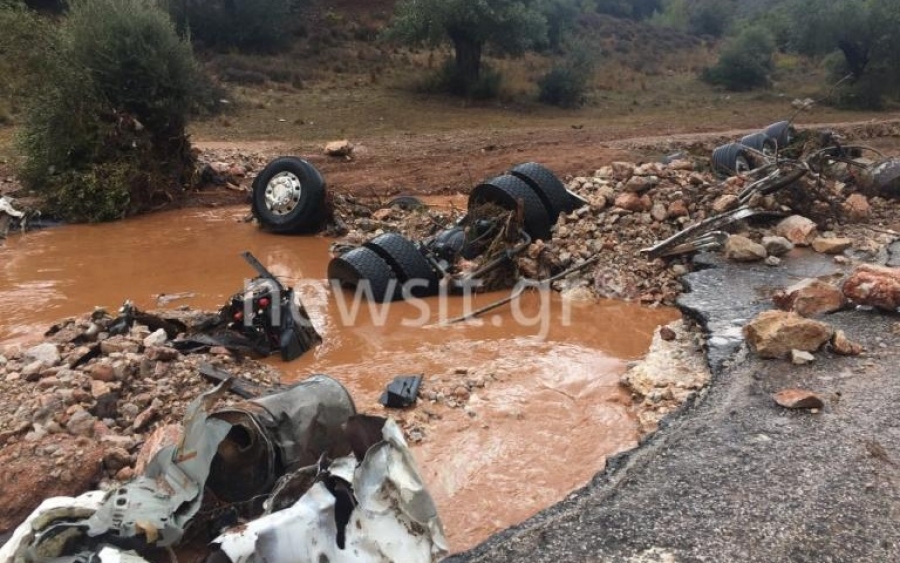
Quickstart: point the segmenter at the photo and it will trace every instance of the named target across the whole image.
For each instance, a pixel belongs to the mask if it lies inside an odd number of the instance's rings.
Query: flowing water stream
[[[348,387],[361,412],[384,413],[377,400],[385,385],[396,375],[420,373],[444,381],[489,376],[487,385],[475,389],[464,408],[441,408],[424,399],[418,408],[431,413],[426,436],[412,448],[438,506],[453,550],[461,550],[565,497],[603,467],[607,456],[635,445],[638,436],[628,397],[617,384],[627,362],[644,355],[656,327],[678,317],[677,311],[611,301],[571,303],[549,294],[527,293],[520,302],[492,312],[479,322],[449,325],[439,322],[504,295],[481,295],[468,305],[460,296],[372,307],[363,302],[354,316],[352,294],[334,293],[325,282],[330,240],[324,238],[275,236],[242,221],[244,207],[208,210],[178,210],[109,224],[68,226],[10,237],[0,249],[0,344],[23,344],[40,336],[53,322],[103,306],[112,312],[127,298],[143,309],[155,309],[159,295],[191,294],[167,305],[217,309],[255,273],[238,255],[248,249],[287,285],[297,287],[324,343],[303,357],[288,364],[272,358],[288,382],[315,373],[328,373]]]

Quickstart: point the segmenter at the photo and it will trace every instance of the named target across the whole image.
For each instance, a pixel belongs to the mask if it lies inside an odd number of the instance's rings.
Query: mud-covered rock
[[[775,231],[776,234],[785,238],[795,245],[800,246],[809,246],[817,235],[817,227],[816,223],[809,219],[800,215],[793,215],[784,219],[776,226]]]
[[[773,395],[773,398],[778,405],[790,409],[822,409],[825,403],[822,397],[811,391],[800,389],[784,389]]]
[[[840,288],[824,281],[813,278],[808,278],[793,285],[784,290],[776,292],[773,296],[773,300],[780,309],[794,312],[804,317],[812,317],[841,310],[845,305],[846,301]]]
[[[825,254],[841,254],[852,246],[852,239],[845,237],[816,237],[811,244],[812,248],[817,252]]]
[[[842,210],[849,221],[856,222],[866,222],[869,218],[872,212],[872,208],[867,197],[859,193],[852,193],[845,201],[842,206]]]
[[[842,287],[843,293],[847,299],[858,305],[870,306],[889,311],[896,311],[900,305],[900,269],[867,264],[863,264],[857,267],[845,281]]]
[[[752,262],[764,260],[767,256],[766,249],[761,245],[742,235],[731,235],[727,240],[724,249],[725,258],[737,262]]]
[[[750,348],[761,357],[785,359],[790,358],[792,350],[798,350],[812,352],[817,350],[831,338],[833,333],[832,327],[825,323],[805,318],[795,313],[771,310],[762,312],[744,328],[744,335]]]
[[[851,356],[859,355],[864,351],[862,345],[849,339],[843,330],[836,330],[831,341],[832,351],[838,355]]]
[[[761,242],[769,255],[779,257],[784,255],[793,250],[794,246],[787,238],[780,236],[764,236]]]

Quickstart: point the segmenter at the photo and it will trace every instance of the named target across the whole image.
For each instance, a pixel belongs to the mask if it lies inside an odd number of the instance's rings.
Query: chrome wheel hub
[[[272,177],[267,184],[265,190],[265,199],[266,207],[273,213],[277,215],[285,215],[290,213],[296,208],[300,201],[302,193],[302,184],[297,176],[290,172],[281,172]]]

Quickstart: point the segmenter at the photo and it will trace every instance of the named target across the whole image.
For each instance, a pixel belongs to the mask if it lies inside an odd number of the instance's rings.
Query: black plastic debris
[[[404,408],[410,406],[415,403],[423,377],[422,375],[411,375],[407,376],[398,376],[388,384],[385,391],[378,401],[387,408]]]

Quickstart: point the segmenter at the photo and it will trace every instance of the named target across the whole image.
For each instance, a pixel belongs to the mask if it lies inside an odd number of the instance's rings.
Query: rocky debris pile
[[[570,267],[595,255],[601,256],[597,267],[555,284],[556,289],[578,286],[590,287],[601,297],[635,300],[650,304],[672,305],[681,288],[678,278],[692,268],[685,257],[649,259],[641,251],[700,221],[736,209],[741,203],[739,195],[749,183],[749,177],[735,176],[721,182],[691,161],[679,160],[668,164],[656,163],[636,164],[617,162],[597,170],[593,176],[573,178],[568,184],[569,189],[590,203],[569,214],[561,215],[554,228],[551,241],[536,241],[519,261],[520,271],[527,277],[542,278]],[[853,243],[844,233],[859,235],[854,223],[868,222],[894,224],[895,212],[889,200],[879,197],[868,197],[855,191],[851,176],[839,181],[830,176],[812,174],[768,195],[755,194],[746,201],[749,207],[774,216],[788,216],[779,223],[752,227],[742,221],[730,225],[730,230],[740,232],[728,237],[724,249],[727,258],[737,261],[765,260],[773,266],[780,264],[780,257],[794,246],[811,246],[821,253],[840,254]]]
[[[655,431],[661,419],[678,409],[689,397],[705,388],[711,376],[702,347],[702,335],[696,326],[687,320],[681,320],[662,327],[654,334],[650,349],[644,359],[629,369],[621,378],[621,383],[631,392],[641,434],[645,435]]]
[[[183,355],[173,348],[164,330],[153,331],[137,323],[125,334],[111,337],[95,313],[60,323],[44,342],[23,350],[12,348],[0,351],[0,506],[4,506],[0,530],[17,522],[41,500],[33,492],[41,491],[40,497],[80,492],[107,480],[123,481],[132,477],[140,446],[157,427],[181,421],[185,406],[212,385],[199,375],[200,366],[207,363],[262,386],[272,386],[280,382],[276,371],[263,363],[235,358],[224,348],[213,348],[207,353]],[[203,315],[184,311],[179,315],[184,322]]]
[[[479,393],[495,382],[508,380],[510,376],[503,367],[493,365],[488,365],[477,368],[456,368],[444,374],[431,375],[423,380],[418,396],[418,402],[413,409],[391,411],[409,441],[419,443],[427,438],[432,422],[440,420],[448,410],[461,410],[472,419],[478,418]]]
[[[780,310],[764,311],[744,327],[744,334],[750,349],[761,357],[767,358],[790,359],[793,363],[802,365],[815,360],[812,354],[827,344],[831,352],[840,355],[858,355],[864,352],[862,346],[852,340],[841,330],[836,330],[827,323],[810,317],[817,317],[846,308],[852,305],[892,312],[896,312],[900,306],[900,269],[869,264],[863,264],[856,267],[844,280],[834,283],[819,279],[802,280],[787,289],[776,291],[772,300]]]
[[[203,151],[195,150],[195,155],[197,160],[195,168],[198,182],[202,185],[209,185],[224,186],[233,189],[241,189],[249,185],[248,180],[265,167],[270,158],[258,153],[251,153],[235,149],[217,149]]]
[[[413,240],[420,241],[428,238],[449,227],[465,214],[465,210],[452,207],[430,207],[423,204],[417,204],[415,198],[403,197],[388,201],[384,201],[377,198],[362,198],[347,194],[333,194],[333,221],[326,234],[341,237],[338,245],[357,246],[374,237],[387,232],[397,232]]]

